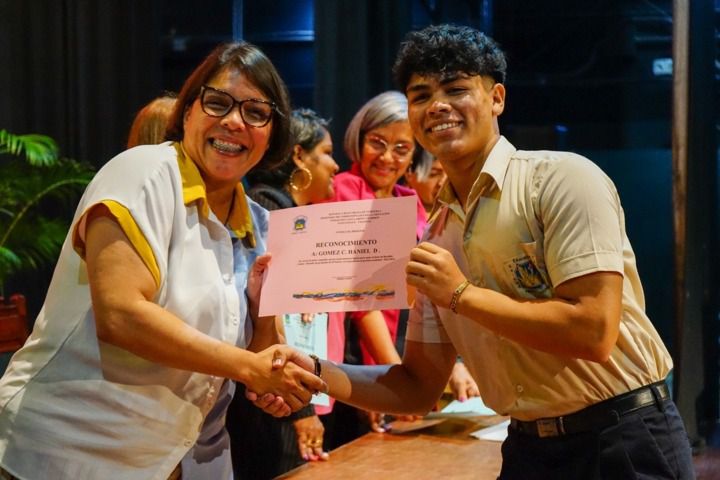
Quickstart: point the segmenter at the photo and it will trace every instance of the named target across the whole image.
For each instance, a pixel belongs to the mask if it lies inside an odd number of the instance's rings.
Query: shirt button
[[[524,390],[523,386],[518,384],[517,386],[516,384],[516,390],[518,393],[522,393]]]
[[[233,325],[238,325],[238,316],[236,314],[232,314],[231,316],[231,320]]]
[[[184,442],[184,446],[189,447],[193,446],[192,445],[192,441],[186,439]]]
[[[223,277],[223,281],[227,284],[231,283],[232,279],[232,275],[228,273],[224,274],[223,273],[222,279]]]

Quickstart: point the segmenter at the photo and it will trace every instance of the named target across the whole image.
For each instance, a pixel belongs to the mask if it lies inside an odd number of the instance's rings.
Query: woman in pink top
[[[346,131],[344,141],[344,149],[352,164],[350,170],[336,175],[334,179],[335,196],[329,201],[343,201],[407,196],[417,196],[415,191],[397,183],[403,176],[411,163],[415,146],[415,141],[407,118],[407,98],[399,91],[387,91],[372,98],[355,114]],[[382,310],[384,311],[352,312],[348,314],[351,324],[359,330],[361,357],[362,364],[375,364],[400,363],[400,356],[394,348],[377,349],[361,338],[376,338],[384,332],[366,331],[383,324],[377,318],[383,318],[393,343],[397,340],[401,310]],[[427,219],[425,208],[418,197],[417,202],[417,213],[416,236],[418,240],[422,237]],[[370,414],[370,427],[376,431],[382,431],[382,415]],[[348,433],[347,441],[365,432],[362,428],[355,432],[345,423],[344,428]]]
[[[416,144],[407,118],[407,99],[402,93],[395,91],[387,91],[372,98],[355,114],[346,131],[344,141],[344,149],[352,164],[350,170],[336,175],[334,181],[335,197],[330,201],[342,201],[407,196],[417,196],[415,191],[397,183],[403,176],[411,163]],[[397,338],[400,310],[385,310],[370,312],[352,312],[349,317],[356,321],[367,315],[383,315],[393,341]],[[416,236],[418,240],[422,237],[427,218],[424,207],[418,197],[417,202],[417,215]],[[374,364],[373,357],[378,358],[361,341],[362,358],[363,364]],[[388,358],[384,361],[399,360],[399,355],[396,359]]]

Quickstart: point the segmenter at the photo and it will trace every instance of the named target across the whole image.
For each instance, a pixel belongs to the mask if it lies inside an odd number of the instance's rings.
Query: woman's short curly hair
[[[506,75],[507,63],[503,52],[495,41],[481,32],[471,27],[446,24],[429,26],[421,30],[408,33],[401,45],[393,69],[394,79],[399,89],[405,93],[410,78],[413,74],[446,76],[461,72],[471,75],[490,76],[496,83],[504,83]]]

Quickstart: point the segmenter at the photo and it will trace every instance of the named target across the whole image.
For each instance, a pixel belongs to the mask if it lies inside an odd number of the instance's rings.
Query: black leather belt
[[[603,401],[585,408],[577,412],[564,416],[538,419],[534,421],[523,421],[511,418],[511,427],[524,434],[540,437],[553,437],[591,431],[596,431],[617,424],[622,416],[648,406],[656,405],[662,410],[662,402],[670,398],[669,389],[664,381],[660,381]]]

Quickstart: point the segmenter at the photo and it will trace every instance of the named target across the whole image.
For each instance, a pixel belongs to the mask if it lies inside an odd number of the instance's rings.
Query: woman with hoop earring
[[[248,183],[252,186],[248,191],[249,196],[268,210],[319,203],[334,196],[333,179],[339,168],[332,156],[333,148],[332,140],[327,129],[328,122],[309,109],[295,109],[291,115],[291,134],[294,144],[288,160],[275,169],[248,176]]]

